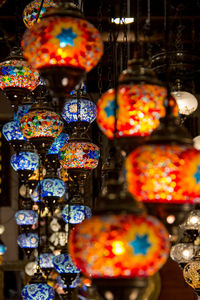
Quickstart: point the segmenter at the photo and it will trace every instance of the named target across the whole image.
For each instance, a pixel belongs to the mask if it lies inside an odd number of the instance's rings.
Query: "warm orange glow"
[[[112,244],[112,252],[116,255],[122,255],[125,251],[125,249],[122,241],[114,241]]]

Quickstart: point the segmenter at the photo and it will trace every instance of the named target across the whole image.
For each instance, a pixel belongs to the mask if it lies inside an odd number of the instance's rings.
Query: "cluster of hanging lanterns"
[[[169,234],[161,221],[167,221],[147,214],[140,203],[151,205],[156,212],[163,204],[173,209],[173,205],[188,204],[193,205],[199,202],[200,194],[200,152],[193,148],[192,140],[186,130],[178,125],[178,109],[175,99],[167,94],[167,89],[157,78],[155,72],[144,66],[144,61],[140,59],[130,61],[127,69],[122,72],[119,78],[117,87],[109,90],[101,96],[96,105],[88,96],[84,87],[77,87],[89,71],[97,65],[103,53],[103,44],[100,34],[96,28],[86,20],[74,4],[48,0],[43,2],[35,0],[25,8],[23,16],[27,28],[22,43],[24,59],[16,48],[5,61],[0,64],[0,87],[9,98],[14,108],[13,120],[3,125],[3,134],[14,150],[10,163],[19,176],[20,183],[26,190],[19,200],[20,206],[14,217],[20,232],[17,241],[28,257],[32,256],[34,249],[38,248],[35,263],[36,267],[32,278],[22,291],[22,299],[53,299],[55,294],[54,289],[47,283],[53,272],[57,274],[57,280],[62,292],[70,297],[72,292],[80,283],[80,274],[91,278],[101,295],[105,297],[107,289],[116,295],[115,287],[121,288],[124,297],[130,288],[145,288],[147,278],[155,274],[167,260],[170,249]],[[87,131],[96,117],[100,129],[110,139],[115,139],[120,148],[127,154],[124,165],[128,192],[121,178],[116,155],[113,159],[113,167],[109,170],[106,192],[102,192],[94,212],[85,199],[84,189],[93,170],[97,168],[100,156],[100,148],[87,136]],[[197,252],[199,244],[197,224],[200,218],[199,210],[191,212],[183,225],[184,231],[182,238],[171,250],[171,257],[183,267],[186,282],[199,291],[198,273],[200,266],[200,256]],[[59,105],[56,109],[38,88],[41,75],[51,95],[58,100]]]

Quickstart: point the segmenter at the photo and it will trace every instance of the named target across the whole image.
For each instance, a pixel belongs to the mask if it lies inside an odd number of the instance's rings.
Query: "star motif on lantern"
[[[74,40],[77,36],[76,33],[73,32],[72,28],[67,29],[63,28],[62,29],[61,33],[56,36],[56,38],[60,40],[60,47],[63,48],[68,45],[73,46],[74,46]]]
[[[151,247],[151,243],[149,243],[148,239],[148,235],[146,234],[142,235],[136,235],[136,238],[134,240],[129,243],[133,249],[135,255],[142,254],[142,255],[146,255],[148,251],[149,247]]]
[[[195,174],[194,173],[194,177],[195,179],[197,184],[200,183],[200,166],[197,166],[197,170]]]
[[[104,110],[105,110],[106,116],[108,117],[113,116],[113,112],[115,107],[115,101],[112,101],[108,102],[108,103]]]

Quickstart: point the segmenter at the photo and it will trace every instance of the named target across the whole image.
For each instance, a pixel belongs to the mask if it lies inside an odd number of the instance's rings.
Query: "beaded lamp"
[[[6,59],[6,60],[0,63],[0,87],[6,94],[10,100],[12,105],[15,107],[20,103],[23,103],[29,93],[36,88],[39,83],[39,73],[32,68],[25,60],[22,55],[19,49],[14,48]]]
[[[63,123],[61,119],[57,113],[53,112],[52,108],[41,98],[39,98],[37,103],[34,104],[28,113],[23,116],[20,120],[20,129],[25,137],[31,141],[34,145],[40,154],[46,154],[48,150],[52,144],[55,138],[62,132],[63,128]]]
[[[41,11],[39,12],[40,9],[41,4],[41,0],[35,0],[31,2],[25,7],[25,8],[23,12],[23,19],[24,23],[27,28],[30,28],[37,22],[35,21],[39,22],[41,18],[44,14],[46,10],[46,8],[53,6],[54,2],[53,0],[44,0]],[[39,14],[39,16],[38,17],[38,12]]]
[[[39,70],[41,75],[45,80],[51,91],[57,96],[65,97],[67,93],[71,92],[73,88],[77,85],[84,75],[97,65],[103,53],[103,44],[98,30],[91,24],[83,18],[83,16],[77,7],[71,2],[67,3],[61,0],[57,0],[55,8],[49,9],[41,20],[41,21],[25,32],[22,44],[24,55],[27,60],[35,69]]]

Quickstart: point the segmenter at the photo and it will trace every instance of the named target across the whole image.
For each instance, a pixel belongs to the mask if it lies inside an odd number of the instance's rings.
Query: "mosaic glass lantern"
[[[43,16],[46,10],[46,8],[53,6],[54,2],[53,0],[44,0],[42,8],[40,12],[40,14],[39,11],[40,9],[41,4],[41,0],[35,0],[31,2],[30,2],[25,8],[23,12],[23,19],[24,23],[27,28],[31,28],[36,22],[36,21],[39,22],[41,17]],[[38,17],[38,12],[39,13],[39,16]]]
[[[61,253],[63,254],[58,255],[53,258],[53,262],[55,270],[60,274],[67,273],[79,274],[80,272],[80,271],[73,263],[69,255],[65,253]]]
[[[29,170],[34,171],[39,168],[39,157],[36,153],[32,152],[20,152],[17,154],[15,153],[11,158],[11,165],[15,171],[25,170]]]
[[[1,240],[0,238],[0,255],[4,255],[7,249],[7,248]]]
[[[57,155],[62,147],[63,147],[65,143],[66,144],[69,138],[69,135],[63,132],[61,132],[55,139],[50,149],[49,148],[48,154],[55,154]]]
[[[49,198],[51,199],[58,200],[62,197],[63,197],[66,191],[66,186],[62,179],[56,178],[45,178],[40,182],[40,186],[41,200],[48,200]],[[36,188],[31,195],[31,199],[35,202],[38,202],[39,200],[39,183],[36,187]]]
[[[151,276],[157,272],[167,260],[169,251],[169,247],[168,234],[162,223],[153,217],[149,216],[143,216],[120,214],[122,215],[110,215],[94,216],[80,224],[75,226],[70,235],[69,244],[69,252],[75,264],[84,274],[93,278],[123,278],[144,277]]]
[[[62,215],[63,219],[66,223],[74,224],[78,224],[82,222],[83,220],[91,217],[92,215],[92,213],[90,207],[82,205],[70,205],[70,206],[67,204],[62,211]]]
[[[194,289],[198,296],[200,296],[200,283],[199,279],[200,267],[200,257],[198,256],[196,257],[195,257],[193,261],[191,261],[184,267],[183,274],[185,280],[188,285],[189,285]]]
[[[36,299],[49,300],[53,299],[55,295],[54,290],[51,286],[45,283],[33,283],[25,286],[22,290],[21,295],[23,300],[32,300]]]
[[[65,168],[68,169],[86,169],[91,170],[97,167],[99,158],[99,148],[94,144],[90,142],[83,142],[69,141],[67,144],[62,147],[59,153],[59,157],[61,165]]]
[[[71,98],[66,99],[62,113],[62,116],[64,120],[68,123],[81,122],[91,123],[95,120],[96,116],[96,105],[93,101],[86,98],[82,97],[79,99],[73,97]]]
[[[18,236],[17,241],[18,244],[21,248],[34,249],[38,247],[38,235],[34,233],[26,233],[28,234],[23,233]]]
[[[37,262],[39,259],[40,264],[40,268],[43,269],[53,269],[54,267],[53,262],[54,254],[52,253],[42,253],[38,259],[37,257]]]
[[[100,34],[94,26],[84,19],[81,13],[75,5],[71,2],[64,5],[62,1],[59,1],[56,8],[48,11],[44,18],[41,19],[40,23],[35,24],[31,29],[25,32],[22,44],[24,52],[24,56],[27,60],[35,69],[39,70],[41,75],[46,81],[51,90],[58,96],[59,95],[65,96],[67,92],[71,92],[73,88],[77,85],[86,72],[87,72],[97,65],[103,53],[103,45]]]
[[[188,203],[193,204],[198,202],[200,197],[200,156],[199,152],[189,145],[168,144],[158,145],[146,145],[139,147],[128,156],[125,163],[127,183],[128,183],[128,188],[131,193],[136,196],[139,201],[151,203],[168,203],[181,204]]]
[[[14,149],[19,151],[22,147],[24,143],[22,143],[26,140],[24,136],[21,132],[19,128],[19,124],[15,121],[11,121],[11,122],[6,123],[3,125],[2,132],[6,140],[12,145]]]
[[[21,226],[26,225],[32,225],[36,224],[38,219],[38,215],[36,211],[30,210],[20,210],[16,212],[15,216],[15,220],[17,224],[17,225]]]
[[[32,68],[24,59],[19,49],[13,49],[10,54],[5,61],[0,63],[0,87],[6,94],[10,100],[12,105],[16,106],[23,101],[30,92],[36,88],[39,82],[39,73]]]

